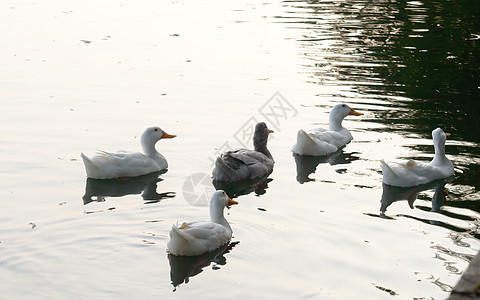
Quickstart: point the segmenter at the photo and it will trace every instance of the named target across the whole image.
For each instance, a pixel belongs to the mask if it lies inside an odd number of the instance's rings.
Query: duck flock
[[[141,142],[143,153],[120,151],[115,153],[100,151],[97,156],[91,157],[81,154],[85,166],[87,177],[97,179],[107,179],[127,177],[134,177],[161,171],[168,168],[168,163],[164,156],[156,150],[155,145],[159,140],[173,138],[177,136],[168,134],[158,127],[148,127],[141,136]],[[238,203],[230,198],[224,190],[218,190],[212,195],[209,207],[210,213],[210,221],[196,221],[173,225],[170,231],[170,239],[167,245],[168,251],[171,255],[186,256],[193,256],[212,251],[230,242],[233,230],[224,216],[224,208]],[[254,182],[250,179],[266,178],[273,171],[274,160],[272,155],[267,148],[268,135],[272,132],[263,121],[256,125],[253,138],[254,150],[240,149],[225,152],[216,159],[212,175],[214,181],[227,183],[244,182]],[[445,142],[449,134],[444,133],[439,127],[432,131],[435,154],[431,162],[425,164],[410,160],[403,162],[390,162],[380,161],[383,175],[383,183],[390,186],[403,187],[412,187],[428,183],[436,180],[451,177],[454,173],[454,166],[445,155]],[[337,104],[332,109],[329,116],[329,129],[316,128],[305,131],[301,128],[297,134],[297,140],[291,150],[295,155],[324,156],[335,152],[350,142],[353,138],[350,132],[342,126],[343,119],[349,115],[359,116],[363,114],[356,111],[345,104]]]

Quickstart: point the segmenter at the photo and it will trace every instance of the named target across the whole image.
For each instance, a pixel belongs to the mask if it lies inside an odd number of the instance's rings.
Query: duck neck
[[[211,221],[215,223],[217,223],[225,227],[231,231],[231,228],[227,220],[225,219],[224,214],[224,209],[216,205],[213,204],[215,203],[211,203],[210,208],[210,213]]]
[[[444,163],[446,161],[448,161],[448,159],[445,154],[445,144],[440,142],[441,143],[435,143],[434,146],[435,154],[433,159],[431,162],[431,164],[436,165],[440,165]]]
[[[329,130],[332,131],[339,131],[343,129],[342,122],[344,118],[345,117],[342,117],[337,114],[330,113],[329,118]]]
[[[270,152],[267,148],[266,144],[267,144],[268,137],[264,137],[266,138],[256,139],[254,137],[254,150],[262,153],[268,157],[268,158],[273,159],[273,158]]]
[[[141,139],[141,143],[143,151],[145,155],[151,158],[155,158],[160,155],[159,154],[155,147],[155,142],[154,142],[150,139],[146,137],[142,136]]]

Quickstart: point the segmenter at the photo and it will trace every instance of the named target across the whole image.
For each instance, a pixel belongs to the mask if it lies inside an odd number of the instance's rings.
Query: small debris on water
[[[373,284],[374,286],[375,287],[380,290],[388,293],[393,296],[398,295],[400,295],[394,291],[390,289],[386,288]]]

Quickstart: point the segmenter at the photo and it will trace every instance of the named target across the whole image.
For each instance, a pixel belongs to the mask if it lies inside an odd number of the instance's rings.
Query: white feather
[[[224,208],[229,204],[234,204],[238,203],[229,198],[223,190],[219,190],[212,194],[210,205],[210,221],[183,222],[181,226],[173,225],[170,231],[170,239],[167,245],[169,252],[174,255],[187,256],[192,256],[197,255],[214,250],[230,241],[232,236],[232,230],[228,222],[224,217],[223,212]]]
[[[297,132],[297,140],[292,149],[294,153],[299,155],[324,156],[335,152],[340,148],[344,146],[352,140],[353,138],[351,134],[346,128],[342,127],[342,122],[345,117],[349,115],[360,115],[362,114],[355,111],[345,104],[338,104],[330,111],[329,122],[329,130],[318,128],[312,129],[307,132],[301,129]]]
[[[445,155],[445,148],[446,134],[439,128],[432,131],[433,142],[435,151],[435,155],[432,161],[428,164],[424,164],[411,160],[404,162],[390,162],[388,163],[383,160],[380,161],[383,175],[382,181],[386,184],[393,186],[406,187],[421,185],[438,179],[447,178],[454,174],[454,166]]]
[[[90,158],[81,152],[88,178],[101,179],[107,179],[125,177],[134,177],[160,171],[167,168],[168,164],[164,156],[159,153],[155,148],[156,142],[163,138],[171,138],[176,136],[167,134],[158,127],[148,127],[141,136],[141,142],[144,153],[136,152],[119,151],[115,153],[103,151],[98,151],[98,155]]]

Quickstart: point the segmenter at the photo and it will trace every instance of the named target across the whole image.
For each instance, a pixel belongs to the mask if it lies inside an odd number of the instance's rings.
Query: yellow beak
[[[349,113],[349,115],[352,115],[359,116],[364,114],[359,112],[355,111],[352,107]]]
[[[233,200],[229,197],[228,205],[233,205],[238,204],[238,202],[234,200]]]
[[[165,132],[164,131],[161,138],[173,138],[177,136],[175,135],[171,135]]]

